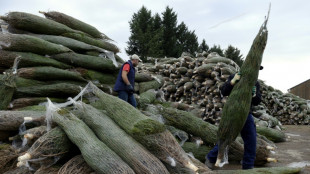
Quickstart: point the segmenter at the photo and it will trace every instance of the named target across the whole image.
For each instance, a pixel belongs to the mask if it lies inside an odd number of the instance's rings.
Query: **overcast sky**
[[[269,4],[271,1],[271,10],[268,26],[269,36],[262,63],[264,70],[260,71],[259,78],[263,80],[269,85],[284,92],[288,89],[310,78],[310,1],[308,0],[245,0],[84,0],[0,0],[0,16],[11,11],[20,11],[27,12],[41,16],[37,11],[59,11],[77,18],[92,25],[116,41],[116,45],[121,48],[120,56],[125,59],[128,57],[125,52],[126,44],[130,35],[129,24],[133,14],[139,10],[143,5],[154,14],[157,13],[161,14],[167,6],[174,9],[178,16],[178,23],[184,21],[190,30],[194,30],[198,38],[200,44],[203,38],[210,47],[216,44],[226,49],[230,44],[240,49],[244,57],[247,55],[253,40],[263,22],[268,10]]]

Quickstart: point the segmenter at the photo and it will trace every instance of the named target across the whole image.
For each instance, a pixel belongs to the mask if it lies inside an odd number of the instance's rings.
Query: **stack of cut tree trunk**
[[[0,50],[0,71],[4,72],[0,79],[1,110],[0,115],[0,173],[59,173],[63,174],[74,173],[86,174],[91,173],[206,173],[215,173],[204,165],[206,155],[217,142],[216,136],[217,126],[226,97],[220,95],[219,88],[230,75],[239,71],[238,65],[229,59],[213,54],[206,57],[193,58],[185,55],[180,58],[152,59],[153,64],[139,65],[135,80],[135,88],[138,110],[115,96],[112,89],[120,66],[124,61],[115,54],[119,51],[109,37],[101,33],[94,27],[70,16],[57,12],[42,12],[46,18],[22,12],[13,12],[1,17]],[[260,125],[255,165],[260,166],[272,160],[270,150],[275,146],[274,142],[285,141],[284,133],[271,127],[281,127],[280,122],[270,115],[269,106],[261,105],[254,111],[260,118],[256,122]],[[243,143],[238,137],[229,153],[229,161],[242,161]],[[293,173],[301,169],[279,168],[268,168],[269,171]],[[66,103],[68,96],[74,99]]]
[[[228,97],[221,95],[219,87],[227,80],[229,76],[239,71],[238,64],[227,58],[221,57],[216,53],[212,53],[205,57],[192,57],[186,56],[178,58],[149,58],[151,63],[145,65],[147,66],[139,68],[141,72],[148,72],[162,75],[165,81],[162,89],[164,92],[165,100],[173,102],[177,102],[190,105],[200,109],[197,116],[201,117],[205,120],[213,124],[218,124],[222,114],[222,109]],[[280,120],[268,125],[268,127],[275,127],[277,126],[281,128],[281,124],[297,124],[308,125],[310,117],[310,106],[308,101],[289,93],[284,94],[280,91],[275,89],[270,86],[266,85],[263,81],[259,80],[261,86],[262,102],[260,106],[254,108],[254,115],[261,120],[271,122],[268,120]]]
[[[272,115],[278,119],[282,124],[295,125],[309,125],[310,123],[310,101],[308,101],[293,94],[289,93],[287,93],[283,94],[281,91],[277,90],[261,81],[262,91],[262,95],[263,101],[265,105],[268,109],[269,114]]]

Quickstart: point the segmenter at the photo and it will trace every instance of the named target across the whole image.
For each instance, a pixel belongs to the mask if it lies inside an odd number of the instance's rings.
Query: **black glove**
[[[252,89],[252,97],[255,97],[256,95],[256,86],[253,86]]]
[[[126,86],[126,91],[130,93],[133,93],[134,91],[133,86],[131,84]]]

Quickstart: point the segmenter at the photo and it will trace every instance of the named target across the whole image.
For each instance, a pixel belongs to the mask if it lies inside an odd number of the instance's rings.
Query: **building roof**
[[[308,81],[310,81],[310,79],[309,79],[307,80],[306,80],[303,82],[290,88],[289,90],[290,90],[298,86],[307,82]]]

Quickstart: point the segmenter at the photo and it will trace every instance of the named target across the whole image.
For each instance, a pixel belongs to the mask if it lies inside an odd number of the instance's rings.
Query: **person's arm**
[[[130,68],[129,64],[125,64],[122,71],[122,76],[121,74],[123,82],[126,84],[126,91],[132,93],[134,90],[132,85],[128,79],[128,76],[127,76],[130,70]]]
[[[128,72],[124,70],[122,72],[122,78],[124,82],[126,85],[130,85],[130,83],[127,76]]]
[[[233,84],[232,86],[231,81],[233,79],[234,75],[230,75],[232,76],[229,76],[228,80],[220,87],[220,91],[223,96],[228,96],[233,88]]]
[[[256,85],[256,94],[252,99],[252,105],[256,106],[257,105],[261,102],[262,98],[261,100],[260,86],[259,82],[256,82],[255,87]]]
[[[128,76],[127,76],[130,70],[130,66],[127,62],[123,67],[122,72],[122,78],[123,82],[127,85],[130,85],[130,83],[128,79]]]

